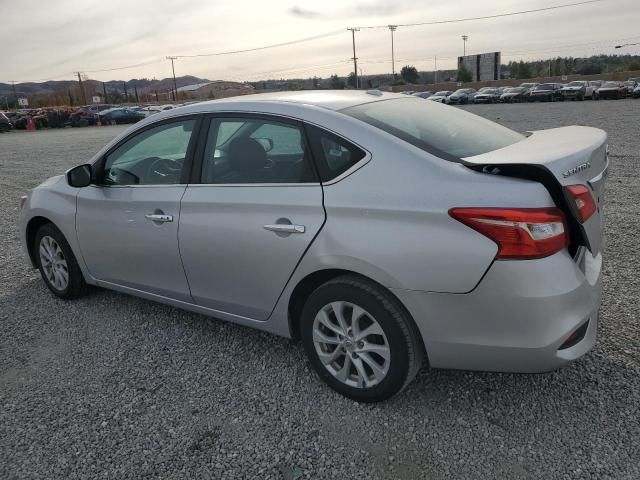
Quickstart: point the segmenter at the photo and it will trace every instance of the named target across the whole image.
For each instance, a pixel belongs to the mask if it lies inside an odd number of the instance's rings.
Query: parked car
[[[472,88],[462,88],[457,90],[447,97],[446,103],[451,105],[456,104],[467,104],[472,103],[476,93],[476,90]]]
[[[528,100],[530,93],[533,89],[534,88],[540,84],[536,83],[526,82],[521,84],[518,86],[527,89],[523,95],[524,98]]]
[[[512,87],[506,89],[500,96],[499,101],[502,103],[518,103],[524,100],[524,96],[528,91],[528,89],[524,87]]]
[[[432,96],[433,94],[432,92],[428,91],[424,91],[422,92],[416,92],[411,95],[425,99],[426,99]]]
[[[93,284],[289,337],[300,336],[310,362],[322,380],[337,391],[357,401],[381,401],[398,393],[412,380],[428,357],[429,367],[520,372],[547,372],[578,358],[591,349],[596,339],[601,290],[602,247],[601,204],[608,159],[606,134],[599,129],[574,126],[530,132],[528,137],[468,112],[404,95],[371,91],[273,93],[201,103],[140,122],[109,143],[89,161],[41,184],[23,198],[19,224],[22,247],[52,293],[64,300],[81,296]]]
[[[433,95],[428,98],[428,100],[444,103],[446,103],[447,98],[454,92],[451,91],[438,91]]]
[[[474,95],[473,103],[479,104],[480,103],[497,103],[501,95],[501,91],[496,88],[486,88],[481,91],[479,91]]]
[[[94,104],[90,105],[82,106],[81,108],[87,112],[95,115],[103,111],[115,108],[114,105],[108,104]]]
[[[545,84],[540,84],[533,88],[529,93],[527,100],[530,102],[542,101],[549,102],[554,102],[557,100],[562,100],[564,99],[562,94],[561,85],[557,83],[543,83]]]
[[[599,99],[598,92],[599,88],[603,85],[603,81],[599,80],[591,80],[593,81],[589,81],[590,88],[591,86],[592,88],[592,92],[591,99],[593,100],[597,100]]]
[[[631,80],[623,82],[623,83],[627,90],[627,96],[632,96],[633,94],[633,92],[638,84],[638,83],[632,80]]]
[[[598,97],[602,99],[619,99],[626,98],[628,90],[626,86],[622,82],[614,81],[606,81],[598,90]]]
[[[588,81],[572,81],[560,90],[564,100],[568,100],[568,99],[581,101],[592,96],[594,91],[593,87],[590,86]]]
[[[522,83],[518,86],[530,90],[539,85],[539,83]]]
[[[633,94],[633,98],[640,98],[640,85],[638,85],[634,90]]]
[[[11,122],[7,116],[2,112],[0,112],[0,133],[7,132],[13,128],[13,126]]]
[[[113,109],[101,111],[98,115],[101,123],[105,124],[122,124],[135,123],[145,118],[145,114],[126,108],[113,108]]]

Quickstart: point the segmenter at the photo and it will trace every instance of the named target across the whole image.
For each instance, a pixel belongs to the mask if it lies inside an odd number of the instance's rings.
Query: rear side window
[[[505,147],[524,139],[523,135],[484,118],[454,107],[435,102],[425,102],[415,98],[399,98],[367,103],[342,110],[342,112],[383,130],[419,148],[448,160],[455,161],[461,158],[478,155]]]
[[[304,128],[306,128],[319,175],[322,182],[327,182],[336,178],[363,159],[366,154],[364,151],[347,141],[331,133],[314,126],[308,125]]]

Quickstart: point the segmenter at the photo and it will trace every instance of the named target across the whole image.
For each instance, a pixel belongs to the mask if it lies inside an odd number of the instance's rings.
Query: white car
[[[594,128],[577,126],[543,130],[524,135],[460,109],[412,96],[376,91],[316,91],[268,93],[195,104],[147,118],[121,134],[86,163],[44,182],[21,199],[20,232],[25,252],[55,296],[68,299],[83,295],[90,284],[116,290],[288,337],[301,337],[311,365],[328,385],[352,399],[367,402],[386,400],[407,386],[424,362],[433,368],[536,372],[553,370],[584,355],[595,343],[601,294],[602,237],[601,212],[607,164],[606,132]]]

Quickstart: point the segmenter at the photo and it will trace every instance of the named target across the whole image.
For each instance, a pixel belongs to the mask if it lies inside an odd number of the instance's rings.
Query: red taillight
[[[451,216],[494,241],[499,246],[496,259],[533,259],[547,257],[567,247],[569,243],[567,225],[563,212],[557,208],[517,208],[513,209],[491,208],[453,208],[448,211]]]
[[[569,194],[570,201],[573,203],[573,207],[578,215],[578,220],[583,224],[597,209],[596,204],[588,188],[585,185],[577,184],[563,187]]]

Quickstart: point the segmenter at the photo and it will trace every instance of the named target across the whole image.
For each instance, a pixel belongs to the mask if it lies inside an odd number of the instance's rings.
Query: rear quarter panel
[[[324,186],[324,203],[327,215],[326,223],[296,271],[298,277],[318,269],[337,268],[352,270],[367,276],[388,287],[413,290],[462,293],[473,290],[493,261],[498,248],[494,242],[450,217],[447,212],[453,207],[480,206],[507,207],[553,207],[553,202],[545,188],[536,182],[477,173],[460,164],[442,160],[373,127],[362,124],[338,132],[369,151],[372,157],[367,164],[339,182]]]

